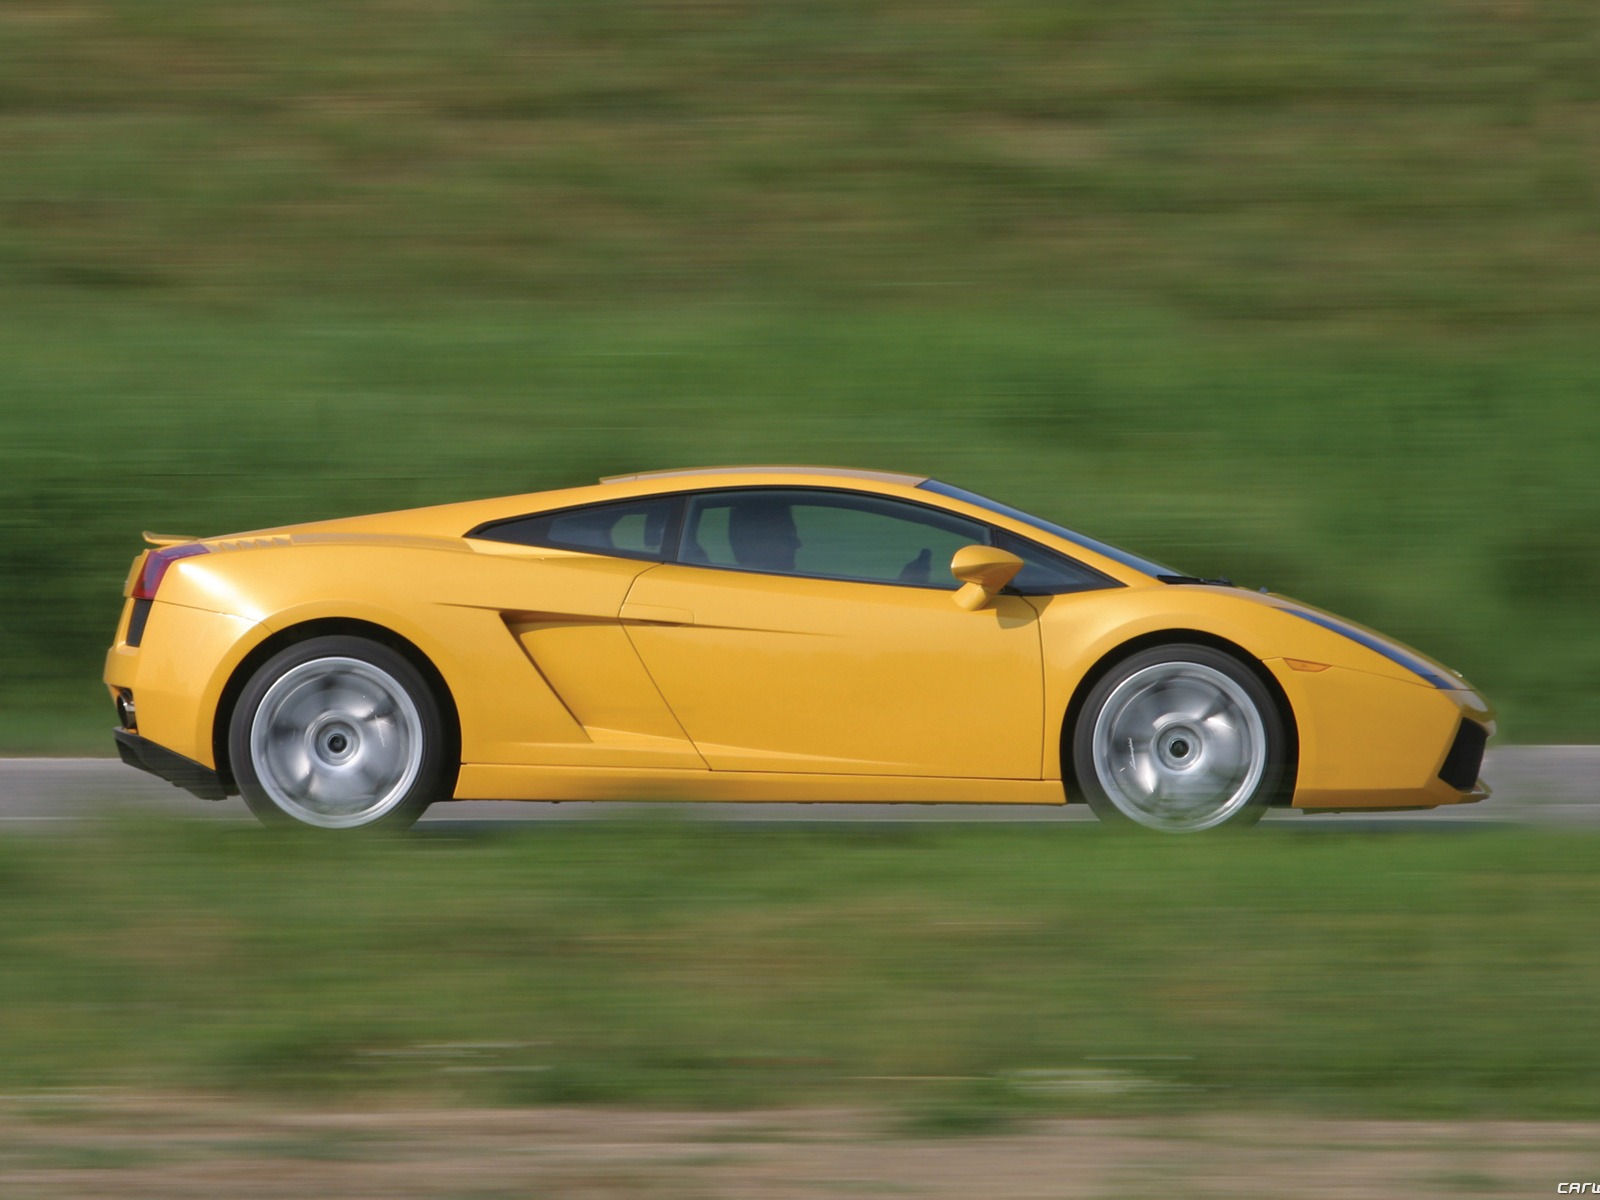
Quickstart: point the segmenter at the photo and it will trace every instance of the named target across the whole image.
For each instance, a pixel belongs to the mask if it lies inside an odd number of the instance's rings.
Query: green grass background
[[[392,841],[276,837],[217,823],[109,825],[64,836],[0,840],[1,1087],[49,1103],[48,1088],[100,1087],[466,1103],[636,1103],[710,1108],[845,1103],[898,1110],[928,1133],[982,1129],[1034,1111],[1334,1111],[1405,1115],[1600,1116],[1600,1041],[1593,1036],[1593,997],[1600,984],[1600,837],[1489,830],[1367,837],[1266,828],[1247,838],[1155,841],[1087,827],[743,828],[670,820],[582,822],[466,836],[424,831]]]
[[[96,678],[141,528],[205,533],[581,482],[603,473],[710,462],[810,460],[932,472],[1186,567],[1298,595],[1395,633],[1463,670],[1500,705],[1510,739],[1591,740],[1600,732],[1595,597],[1600,594],[1600,247],[1598,22],[1582,0],[1320,0],[1303,6],[1228,0],[615,3],[107,0],[0,6],[0,749],[32,752],[105,747],[110,712]]]

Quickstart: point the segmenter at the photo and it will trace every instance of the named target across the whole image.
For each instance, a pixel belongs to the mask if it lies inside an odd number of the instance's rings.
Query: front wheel
[[[1290,782],[1288,737],[1277,707],[1262,681],[1235,657],[1207,646],[1183,644],[1156,647],[1131,655],[1099,680],[1088,696],[1073,732],[1073,764],[1079,788],[1101,821],[1175,833],[1252,825]]]
[[[445,727],[437,699],[417,668],[395,650],[360,637],[316,637],[283,649],[255,672],[238,700],[230,729],[230,755],[234,776],[249,807],[266,825],[295,824],[329,830],[408,827],[448,788]]]

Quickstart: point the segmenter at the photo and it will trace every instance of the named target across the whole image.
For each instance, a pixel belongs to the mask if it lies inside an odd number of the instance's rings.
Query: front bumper
[[[1284,658],[1266,661],[1294,710],[1299,736],[1299,764],[1293,807],[1310,810],[1360,810],[1426,808],[1481,801],[1489,791],[1477,777],[1485,744],[1495,729],[1493,712],[1480,696],[1468,689],[1440,689],[1346,668],[1293,669]]]
[[[229,795],[216,771],[126,730],[115,730],[114,735],[122,761],[158,777],[203,799],[222,800]]]

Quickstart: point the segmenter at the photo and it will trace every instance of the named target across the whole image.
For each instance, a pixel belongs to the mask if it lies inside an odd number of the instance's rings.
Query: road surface
[[[1600,824],[1600,745],[1491,747],[1483,775],[1496,793],[1486,802],[1418,813],[1311,816],[1292,811],[1274,812],[1266,819],[1276,823],[1353,828],[1388,826],[1414,828],[1485,823]],[[0,824],[42,826],[85,819],[109,812],[165,813],[217,819],[251,819],[241,800],[204,802],[111,758],[0,758]],[[713,804],[684,806],[696,816],[740,822],[963,821],[1093,821],[1085,806],[823,804]],[[643,806],[609,803],[474,802],[434,806],[424,822],[511,822],[593,818]]]

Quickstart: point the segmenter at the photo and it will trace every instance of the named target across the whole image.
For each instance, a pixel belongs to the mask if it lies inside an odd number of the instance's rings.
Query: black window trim
[[[552,549],[595,556],[663,563],[676,561],[688,493],[672,493],[668,492],[583,503],[544,510],[537,510],[507,518],[498,518],[482,523],[463,534],[463,538],[474,538],[535,549]],[[608,552],[589,547],[567,545],[551,540],[537,542],[517,541],[491,536],[495,530],[533,519],[554,518],[569,513],[612,507],[641,504],[659,500],[668,500],[672,503],[659,552],[629,551],[612,547]]]
[[[1048,596],[1077,594],[1084,592],[1115,589],[1125,587],[1124,583],[1068,555],[1039,543],[1014,531],[990,524],[990,544],[994,546],[996,534],[1008,537],[1038,553],[1047,560],[1053,559],[1069,568],[1084,574],[1089,579],[1083,585],[1048,591],[1032,590],[1026,592],[1008,586],[1003,591],[1007,594]]]
[[[663,492],[569,505],[483,522],[462,536],[534,548],[546,548],[601,557],[610,557],[781,578],[813,579],[875,586],[906,587],[947,592],[955,589],[941,584],[859,579],[855,577],[764,571],[744,567],[683,561],[681,554],[689,501],[707,496],[759,492],[807,492],[880,499],[943,516],[959,519],[984,529],[988,545],[995,545],[996,534],[1003,534],[1098,581],[1059,591],[1027,591],[1006,587],[1004,595],[1068,595],[1126,587],[1124,583],[1064,553],[1013,530],[933,504],[893,494],[831,486],[766,484],[762,485],[702,488],[672,492]],[[609,552],[548,542],[511,542],[487,536],[495,529],[534,518],[553,517],[582,510],[641,503],[666,499],[674,502],[663,534],[661,552],[654,554],[613,549]]]

